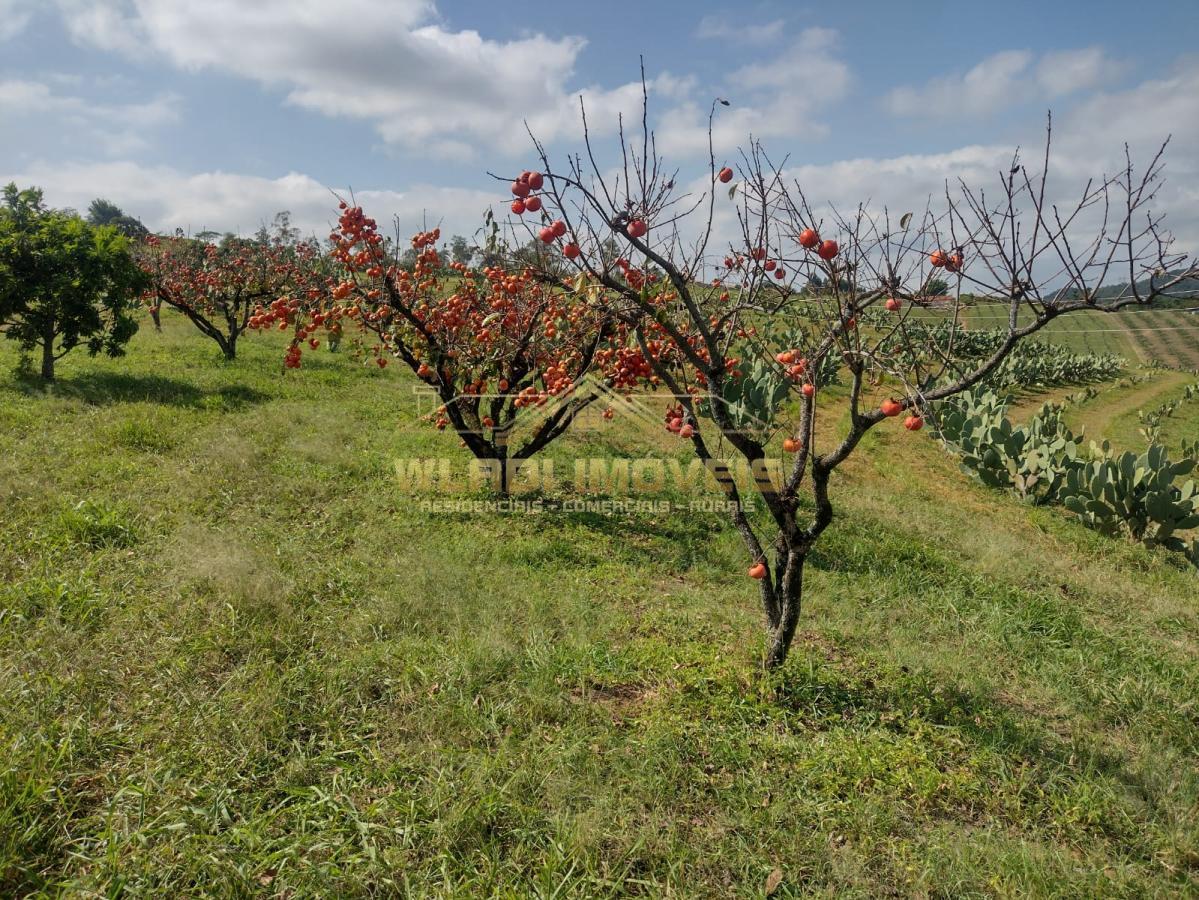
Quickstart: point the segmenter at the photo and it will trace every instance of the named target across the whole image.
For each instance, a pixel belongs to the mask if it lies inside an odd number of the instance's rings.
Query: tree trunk
[[[223,345],[222,348],[224,352],[225,359],[231,361],[236,358],[236,350],[237,334],[231,334]]]
[[[512,475],[512,466],[514,461],[507,457],[507,446],[496,446],[496,460],[499,466],[499,493],[501,497],[506,499],[510,496]]]
[[[805,556],[797,551],[793,550],[788,552],[782,574],[776,587],[778,614],[778,621],[768,624],[769,638],[769,646],[764,665],[767,670],[777,669],[785,663],[796,629],[802,605],[802,575]]]
[[[150,306],[150,312],[156,331],[161,332],[161,310],[159,306]]]
[[[42,346],[43,353],[42,353],[41,376],[44,381],[53,381],[55,377],[54,333],[52,328],[48,328],[43,335]]]

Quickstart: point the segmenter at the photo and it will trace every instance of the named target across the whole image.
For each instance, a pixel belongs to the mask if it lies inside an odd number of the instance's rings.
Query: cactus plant
[[[1062,404],[1046,403],[1027,425],[1014,426],[1006,416],[1008,399],[985,389],[977,388],[939,406],[935,411],[935,420],[942,439],[958,452],[963,468],[988,486],[1014,490],[1025,501],[1037,504],[1055,501],[1068,469],[1077,461],[1081,438],[1067,429],[1062,418]]]
[[[1139,456],[1131,451],[1116,455],[1106,441],[1101,447],[1092,444],[1093,460],[1068,471],[1061,494],[1064,505],[1090,527],[1110,536],[1125,534],[1149,547],[1160,546],[1185,553],[1198,565],[1195,540],[1188,545],[1177,532],[1199,528],[1199,496],[1193,479],[1177,485],[1174,481],[1191,472],[1197,463],[1193,456],[1171,463],[1165,447],[1156,444]]]

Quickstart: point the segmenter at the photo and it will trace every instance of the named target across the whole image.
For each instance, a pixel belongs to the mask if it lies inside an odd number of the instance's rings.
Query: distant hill
[[[1165,309],[1199,307],[1199,279],[1188,278],[1171,288],[1170,296],[1158,298],[1151,307]],[[1128,282],[1122,282],[1100,288],[1096,293],[1096,298],[1101,301],[1120,297],[1128,291]],[[1147,293],[1150,285],[1149,278],[1138,282],[1138,289]],[[1068,299],[1077,292],[1065,291],[1060,295]]]

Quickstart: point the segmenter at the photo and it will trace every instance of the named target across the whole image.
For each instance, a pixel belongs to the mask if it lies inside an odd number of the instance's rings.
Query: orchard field
[[[1049,324],[1043,332],[1057,343],[1079,353],[1117,354],[1135,362],[1145,363],[1156,362],[1166,366],[1192,370],[1199,367],[1199,314],[1181,309],[1162,308],[1131,311],[1122,315],[1113,315],[1101,312],[1084,312]],[[1006,307],[1002,303],[976,302],[964,307],[963,318],[970,326],[982,328],[1006,328],[1008,316]],[[931,310],[921,313],[920,317],[935,321],[947,316],[947,312]],[[1021,314],[1020,322],[1028,322],[1028,314]]]
[[[1199,892],[1199,620],[1195,572],[1179,555],[1097,535],[1053,507],[1031,506],[972,481],[928,433],[876,428],[835,476],[839,514],[808,561],[809,600],[787,665],[761,672],[761,613],[737,532],[719,515],[683,511],[635,514],[429,514],[395,478],[395,458],[469,454],[419,421],[413,375],[321,351],[284,374],[285,335],[248,336],[231,362],[179,315],[165,310],[161,334],[145,319],[122,360],[67,356],[52,387],[16,373],[13,348],[0,347],[0,893],[84,896],[762,896],[1182,896]],[[1093,436],[1140,449],[1136,412],[1177,395],[1194,375],[1130,367],[1139,383],[1106,382],[1066,414]],[[570,432],[547,451],[551,458],[689,453],[674,436],[616,429]],[[1197,351],[1174,336],[1088,334],[1077,349],[1125,352],[1129,341],[1161,341],[1181,360]],[[1166,421],[1166,442],[1195,436],[1197,400]],[[839,428],[846,387],[833,385],[816,402]],[[1141,312],[1069,320],[1123,324],[1186,314]]]

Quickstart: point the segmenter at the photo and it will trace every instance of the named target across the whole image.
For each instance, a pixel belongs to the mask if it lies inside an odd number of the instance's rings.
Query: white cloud
[[[937,77],[920,86],[901,86],[887,93],[883,104],[893,115],[930,118],[985,117],[1007,107],[1034,100],[1050,100],[1099,86],[1125,70],[1125,65],[1107,57],[1101,47],[1045,53],[1038,61],[1028,50],[1001,51],[984,59],[967,72]]]
[[[837,33],[829,29],[811,28],[805,30],[782,52],[766,61],[749,64],[733,71],[728,77],[730,106],[718,108],[711,137],[717,154],[726,155],[745,145],[749,134],[759,139],[782,138],[818,139],[827,135],[829,129],[818,119],[821,110],[838,102],[847,94],[851,83],[849,67],[835,55],[838,41]],[[658,147],[667,154],[702,155],[708,150],[707,120],[711,99],[682,102],[665,112],[658,121]]]
[[[934,78],[921,87],[904,86],[892,90],[885,99],[886,106],[893,115],[935,117],[985,116],[1026,96],[1026,75],[1033,58],[1029,51],[1017,50],[997,53],[983,60],[963,75],[953,75]]]
[[[1145,81],[1127,90],[1097,93],[1055,120],[1048,199],[1066,208],[1078,198],[1087,180],[1113,173],[1124,164],[1124,141],[1129,142],[1137,172],[1142,171],[1164,139],[1173,136],[1166,153],[1164,178],[1151,208],[1166,216],[1165,225],[1177,237],[1176,250],[1199,255],[1199,107],[1199,59],[1191,58],[1176,66],[1166,77]],[[861,202],[875,215],[888,209],[894,220],[909,210],[919,216],[930,201],[933,209],[944,209],[946,183],[953,194],[959,178],[975,189],[984,189],[989,199],[998,197],[1016,145],[985,142],[941,152],[847,159],[829,163],[791,166],[785,172],[788,181],[800,183],[817,214],[830,223],[832,206],[849,215]],[[721,192],[717,195],[714,237],[709,250],[715,258],[723,255],[730,241],[740,248],[740,229],[733,204]],[[1033,119],[1026,125],[1021,156],[1031,172],[1040,168],[1044,139],[1043,120]],[[1078,221],[1078,235],[1095,236],[1102,210],[1096,207]],[[709,187],[707,174],[687,185],[697,196]]]
[[[170,232],[179,226],[192,233],[207,229],[249,234],[282,210],[292,211],[293,224],[305,233],[325,237],[337,216],[335,190],[308,176],[292,172],[274,179],[223,172],[184,173],[169,166],[143,166],[125,162],[62,164],[33,163],[19,172],[0,173],[0,184],[13,181],[23,186],[34,185],[44,187],[48,204],[84,210],[96,196],[106,197],[140,219],[152,230]],[[355,191],[356,201],[383,225],[398,216],[401,236],[405,238],[421,229],[442,223],[443,232],[471,235],[482,223],[483,210],[496,201],[496,192],[416,184],[404,190],[372,189]],[[338,187],[337,193],[348,196],[348,189]]]
[[[0,44],[20,34],[28,25],[32,17],[32,13],[35,8],[34,3],[29,0],[0,0]]]
[[[1122,70],[1123,66],[1107,59],[1101,47],[1091,47],[1078,50],[1071,50],[1047,53],[1043,56],[1037,66],[1036,75],[1037,82],[1045,93],[1051,98],[1065,95],[1097,86],[1113,74]]]
[[[785,23],[782,19],[756,24],[746,24],[730,23],[726,16],[705,15],[696,26],[695,36],[701,39],[724,40],[748,44],[764,44],[771,43],[781,38],[785,29]]]
[[[493,41],[472,30],[450,31],[437,21],[435,5],[425,0],[341,0],[337,4],[321,0],[209,0],[203,4],[156,0],[57,0],[74,40],[143,58],[149,49],[178,67],[191,70],[216,69],[288,91],[288,102],[329,115],[372,121],[384,140],[435,156],[466,156],[477,146],[512,154],[529,152],[523,119],[544,139],[552,140],[578,123],[577,94],[586,93],[595,112],[595,128],[602,133],[615,127],[615,111],[634,112],[641,96],[639,84],[608,89],[576,86],[574,68],[586,41],[577,37],[552,38],[538,33],[512,41]]]
[[[47,82],[13,79],[0,81],[0,125],[25,118],[37,119],[39,131],[62,131],[79,138],[85,138],[110,155],[124,155],[146,147],[146,132],[178,119],[179,98],[172,94],[161,94],[147,101],[120,104],[98,103],[77,95],[60,93]],[[69,83],[71,79],[51,79]]]

